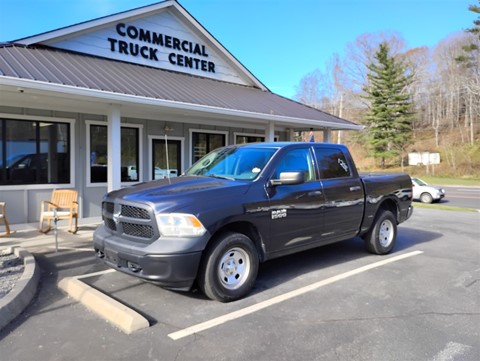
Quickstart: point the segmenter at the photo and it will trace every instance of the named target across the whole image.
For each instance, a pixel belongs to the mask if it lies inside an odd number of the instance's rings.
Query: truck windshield
[[[217,149],[204,156],[185,172],[185,175],[201,175],[236,180],[246,180],[251,181],[256,179],[270,159],[276,151],[276,149],[238,147],[226,147]]]

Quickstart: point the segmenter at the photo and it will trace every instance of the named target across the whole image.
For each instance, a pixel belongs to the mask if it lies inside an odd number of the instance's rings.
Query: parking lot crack
[[[182,359],[182,357],[181,357],[186,350],[197,341],[198,337],[198,334],[194,333],[193,336],[193,338],[184,345],[178,350],[174,359],[176,361],[180,359]]]
[[[423,316],[464,316],[468,317],[473,316],[479,316],[480,312],[450,312],[452,313],[446,312],[423,312],[419,313],[404,315],[384,316],[370,317],[350,318],[342,319],[335,319],[323,320],[322,322],[326,323],[333,322],[331,323],[339,322],[362,321],[383,320],[402,319]]]
[[[468,288],[475,284],[480,280],[477,279],[473,281],[466,285],[465,287]]]

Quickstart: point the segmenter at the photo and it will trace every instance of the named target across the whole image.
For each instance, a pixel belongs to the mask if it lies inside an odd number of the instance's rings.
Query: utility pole
[[[344,92],[340,93],[340,97],[339,112],[338,114],[339,118],[342,118],[343,114],[343,93]],[[337,143],[340,144],[341,144],[342,131],[340,130],[339,129],[338,134]]]

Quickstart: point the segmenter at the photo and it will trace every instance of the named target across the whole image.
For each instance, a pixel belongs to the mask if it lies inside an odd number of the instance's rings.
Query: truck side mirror
[[[281,172],[280,175],[279,179],[272,179],[268,182],[270,186],[285,185],[291,185],[300,184],[304,182],[305,182],[305,172],[296,171],[294,172]]]

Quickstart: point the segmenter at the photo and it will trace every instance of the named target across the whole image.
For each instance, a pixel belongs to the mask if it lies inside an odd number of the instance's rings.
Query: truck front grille
[[[159,235],[157,228],[153,210],[147,205],[140,205],[126,204],[121,201],[117,202],[107,201],[102,202],[102,213],[105,226],[115,235],[122,236],[131,241],[149,244],[155,240]]]
[[[121,225],[123,225],[123,229],[125,234],[137,237],[145,238],[149,239],[153,237],[153,229],[151,226],[147,225],[143,225],[128,223],[125,222]]]
[[[104,202],[103,205],[105,211],[112,214],[114,213],[114,203],[112,202]]]
[[[150,217],[148,210],[142,208],[131,206],[126,205],[122,205],[121,208],[121,215],[131,218],[147,219],[151,218]]]
[[[114,219],[109,218],[105,218],[104,216],[104,220],[105,224],[107,227],[108,228],[113,231],[116,231],[116,223],[112,220]]]

